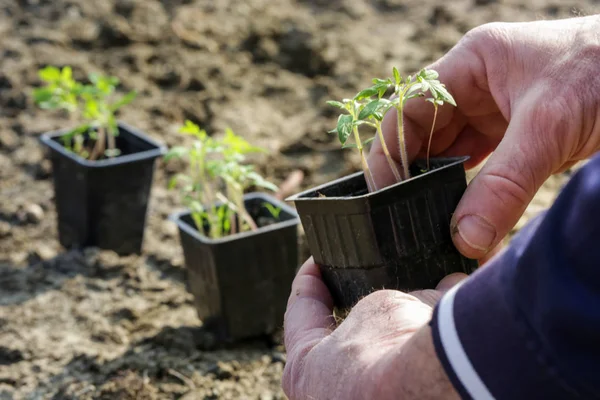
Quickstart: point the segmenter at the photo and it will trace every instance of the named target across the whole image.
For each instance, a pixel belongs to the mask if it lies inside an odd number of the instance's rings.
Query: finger
[[[319,267],[310,258],[299,270],[293,282],[284,321],[285,339],[285,346],[291,356],[295,356],[294,349],[306,348],[307,344],[315,342],[329,334],[334,322],[332,313],[333,309],[333,301],[329,292],[321,278]]]
[[[454,273],[447,276],[440,281],[435,289],[444,293],[451,289],[454,286],[462,281],[468,277],[468,275],[461,273]]]
[[[498,106],[489,91],[486,65],[477,48],[472,45],[473,41],[462,40],[444,56],[434,63],[427,67],[438,72],[440,82],[444,84],[455,99],[458,108],[465,117],[474,117],[488,115],[498,111]],[[434,111],[433,107],[424,107],[421,101],[411,101],[406,103],[405,112],[406,116],[412,120],[424,130],[430,129]],[[450,124],[458,109],[445,103],[438,111],[436,126],[443,128]]]
[[[451,157],[469,155],[470,157],[464,165],[467,170],[477,166],[488,157],[497,145],[497,143],[492,143],[489,137],[469,126],[467,126],[458,136],[455,142],[447,149],[436,156],[441,157]]]
[[[501,241],[517,222],[541,185],[554,169],[552,163],[561,157],[550,150],[554,144],[549,145],[539,139],[552,136],[551,132],[538,132],[544,125],[539,119],[540,113],[536,113],[531,107],[524,106],[516,109],[505,137],[479,173],[471,182],[468,187],[452,217],[451,230],[455,245],[462,254],[469,258],[480,259],[486,255]]]

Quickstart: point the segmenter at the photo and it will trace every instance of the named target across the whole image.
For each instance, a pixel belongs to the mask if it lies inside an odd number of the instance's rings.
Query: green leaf
[[[263,202],[263,205],[269,212],[274,218],[278,220],[281,212],[281,208],[275,206],[270,203],[266,202]]]
[[[341,144],[344,145],[348,139],[352,132],[353,124],[353,117],[350,115],[342,115],[338,118],[337,129],[338,137]]]
[[[374,136],[370,138],[369,138],[362,143],[365,145],[369,144],[374,141],[376,137]]]
[[[342,149],[351,148],[358,148],[357,144],[353,143],[347,143],[342,146]]]
[[[173,147],[165,154],[164,159],[167,162],[172,159],[175,158],[181,158],[189,152],[189,150],[185,147],[180,146],[177,146]]]
[[[278,187],[274,184],[268,181],[261,176],[257,173],[256,172],[252,172],[248,174],[248,177],[254,185],[273,191],[277,191]]]
[[[341,109],[345,109],[345,105],[342,103],[338,101],[327,101],[326,103],[331,106],[336,107]]]
[[[359,92],[354,98],[355,101],[359,101],[363,99],[371,97],[379,93],[379,89],[375,86],[374,86],[367,88]]]
[[[53,98],[53,92],[51,89],[47,88],[39,88],[33,90],[34,101],[39,105],[43,105],[45,103],[49,103]]]
[[[451,105],[456,106],[456,103],[453,97],[448,91],[443,84],[438,81],[431,81],[430,84],[431,84],[431,88],[435,90],[438,94],[433,96],[437,100],[442,100],[446,103],[453,104]]]
[[[439,75],[437,71],[429,69],[424,69],[420,71],[420,76],[427,80],[435,80],[439,78]]]
[[[401,76],[397,68],[395,67],[393,67],[393,73],[394,79],[397,85],[401,83]]]
[[[377,111],[380,106],[380,99],[379,99],[372,101],[365,106],[361,111],[358,117],[359,120],[364,120],[372,116],[372,114],[376,111]]]
[[[111,106],[110,108],[113,113],[122,107],[132,102],[136,97],[138,92],[132,91],[125,95],[118,101]]]
[[[65,82],[71,81],[72,79],[72,68],[68,66],[67,66],[62,69],[60,79]]]
[[[59,81],[61,78],[61,72],[58,68],[51,66],[47,66],[39,71],[38,74],[41,80],[51,83],[52,82]]]

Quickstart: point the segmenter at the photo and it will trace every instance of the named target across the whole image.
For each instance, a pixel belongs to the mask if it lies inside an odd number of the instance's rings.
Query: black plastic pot
[[[246,208],[259,227],[256,231],[239,233],[213,240],[197,230],[188,210],[175,214],[170,218],[178,224],[188,277],[189,290],[194,296],[198,315],[206,329],[214,333],[219,341],[229,341],[270,334],[281,327],[290,290],[298,265],[298,231],[299,219],[294,209],[274,198],[262,193],[250,193],[244,196]],[[268,203],[281,209],[278,219],[265,226],[263,220],[271,215],[263,203]]]
[[[89,161],[66,150],[59,138],[67,131],[57,131],[44,134],[41,138],[42,143],[48,148],[52,163],[56,205],[58,217],[58,231],[60,244],[66,248],[96,247],[115,251],[119,254],[139,254],[142,248],[148,201],[153,180],[155,159],[163,155],[166,149],[143,133],[119,121],[119,134],[116,138],[116,147],[121,151],[121,155],[115,158]]]
[[[432,288],[447,274],[455,272],[472,273],[478,266],[478,262],[464,257],[457,251],[451,239],[450,228],[451,217],[467,186],[465,172],[463,164],[469,157],[442,159],[431,159],[431,170],[425,174],[421,172],[425,166],[425,161],[417,161],[411,167],[412,178],[372,193],[368,193],[363,171],[298,194],[287,199],[294,201],[307,237],[310,250],[316,263],[320,265],[324,281],[332,293],[336,306],[342,309],[351,307],[363,297],[376,290],[383,289],[393,289],[405,291]]]

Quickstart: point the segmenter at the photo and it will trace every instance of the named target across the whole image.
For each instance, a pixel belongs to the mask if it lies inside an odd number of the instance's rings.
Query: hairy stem
[[[438,111],[438,104],[434,103],[434,116],[431,129],[428,145],[427,152],[427,169],[429,172],[430,168],[430,151],[432,139],[436,122],[437,115]]]
[[[372,173],[369,167],[368,163],[364,154],[362,142],[360,138],[360,133],[359,135],[358,127],[354,126],[353,131],[357,147],[360,154],[362,166],[365,176],[365,178],[369,192],[376,191],[377,189]]]
[[[398,130],[399,148],[400,156],[404,174],[404,179],[410,179],[410,174],[408,160],[408,156],[407,152],[404,131],[403,111],[402,98],[400,100],[400,105],[397,109]]]
[[[376,125],[377,130],[380,140],[384,154],[397,182],[401,181],[402,178],[395,162],[391,156],[386,143],[381,127],[381,123],[379,121]]]

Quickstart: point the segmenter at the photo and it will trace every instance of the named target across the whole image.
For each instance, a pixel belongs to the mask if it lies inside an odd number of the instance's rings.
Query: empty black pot
[[[383,289],[393,289],[405,291],[432,288],[446,275],[455,272],[472,273],[478,266],[478,262],[464,257],[458,251],[451,240],[450,227],[451,217],[467,186],[463,163],[469,158],[430,159],[431,171],[424,173],[425,161],[417,161],[411,167],[412,178],[372,193],[368,192],[363,172],[359,172],[293,196],[287,200],[294,201],[307,237],[310,250],[316,263],[320,265],[324,281],[332,293],[336,306],[342,309],[351,307],[363,297],[376,290]]]
[[[112,250],[119,254],[139,254],[142,248],[148,201],[153,180],[155,159],[163,155],[166,149],[139,130],[120,122],[119,127],[119,134],[116,138],[116,146],[122,153],[118,157],[93,161],[89,161],[70,152],[64,147],[60,139],[66,130],[47,133],[41,136],[41,141],[49,150],[52,166],[58,222],[59,241],[63,247],[70,248],[95,247]]]
[[[197,313],[205,328],[214,333],[218,340],[229,341],[272,333],[282,326],[288,297],[298,265],[298,236],[297,229],[300,222],[293,208],[270,196],[262,193],[251,193],[244,196],[246,208],[258,226],[258,230],[235,234],[217,239],[211,239],[196,228],[189,211],[174,214],[171,219],[178,224],[188,277],[189,290],[194,296]],[[273,218],[263,203],[268,203],[280,209],[279,217]],[[273,223],[264,226],[264,219],[271,219]]]

